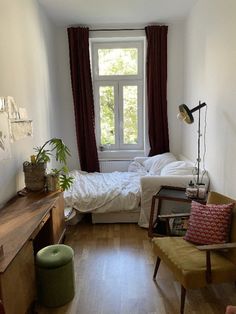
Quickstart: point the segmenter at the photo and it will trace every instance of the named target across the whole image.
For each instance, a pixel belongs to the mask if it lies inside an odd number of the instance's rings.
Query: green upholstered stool
[[[66,245],[60,244],[55,245],[51,245],[44,248],[39,251],[36,256],[36,270],[37,282],[38,294],[39,302],[43,305],[49,307],[56,307],[61,306],[72,300],[74,296],[75,291],[74,274],[74,263],[73,261],[74,253],[72,248]]]

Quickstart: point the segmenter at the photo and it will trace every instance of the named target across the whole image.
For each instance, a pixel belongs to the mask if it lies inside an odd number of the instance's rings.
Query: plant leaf
[[[60,187],[64,190],[66,190],[70,188],[73,183],[74,179],[74,178],[70,176],[68,178],[65,174],[61,174],[59,178]]]

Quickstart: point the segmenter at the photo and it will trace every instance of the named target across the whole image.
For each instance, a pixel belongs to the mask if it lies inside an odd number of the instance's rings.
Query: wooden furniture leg
[[[160,257],[157,257],[156,263],[153,276],[153,279],[157,278],[156,277],[157,272],[161,261]]]
[[[211,266],[211,260],[210,251],[206,251],[206,263],[207,267],[206,274],[206,280],[208,284],[209,282],[209,285],[212,281],[212,277]]]
[[[151,237],[153,237],[153,224],[154,216],[155,206],[155,202],[156,200],[154,195],[152,198],[151,208],[149,222],[148,236]]]
[[[186,290],[181,284],[181,298],[180,313],[183,314],[184,314],[185,299],[186,294]]]
[[[0,301],[0,314],[5,314],[4,308],[1,300]]]

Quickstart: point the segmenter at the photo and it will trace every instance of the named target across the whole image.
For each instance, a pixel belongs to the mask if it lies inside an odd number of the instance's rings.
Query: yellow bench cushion
[[[199,288],[207,285],[206,278],[206,253],[197,249],[195,245],[186,241],[181,237],[161,237],[153,239],[154,247],[154,251],[166,264],[174,274],[175,278],[186,288]],[[222,254],[211,252],[211,258],[212,280],[213,283],[218,283],[236,280],[236,265],[234,264]]]

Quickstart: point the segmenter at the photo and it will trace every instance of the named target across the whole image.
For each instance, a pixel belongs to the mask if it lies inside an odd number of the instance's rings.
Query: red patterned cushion
[[[209,204],[205,205],[192,201],[191,208],[191,212],[188,229],[184,237],[185,240],[192,242],[196,244],[211,244],[224,243],[228,241],[229,237],[229,233],[231,221],[231,216],[234,203],[221,205]]]

